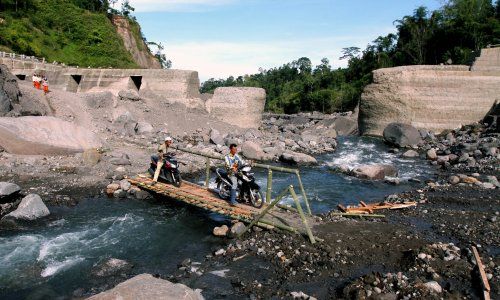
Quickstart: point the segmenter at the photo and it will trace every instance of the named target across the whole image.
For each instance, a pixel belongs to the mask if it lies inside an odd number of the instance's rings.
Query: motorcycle
[[[160,172],[158,180],[161,180],[172,184],[177,187],[181,187],[182,180],[179,169],[178,170],[179,165],[177,161],[172,155],[167,155],[162,158],[163,160],[163,165]],[[153,155],[151,158],[150,168],[148,170],[149,174],[153,177],[155,173],[157,166],[159,157],[157,155]]]
[[[254,173],[251,173],[251,167],[248,165],[239,166],[236,176],[238,183],[236,200],[241,203],[248,203],[257,208],[263,207],[264,202],[260,190],[260,186],[255,181]],[[230,199],[232,183],[226,170],[217,167],[216,172],[217,176],[215,182],[217,185],[217,189],[219,197],[225,200],[229,200]]]

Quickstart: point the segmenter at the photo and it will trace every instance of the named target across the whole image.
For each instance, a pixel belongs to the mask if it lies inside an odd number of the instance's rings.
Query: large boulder
[[[131,90],[122,90],[118,92],[118,98],[119,96],[120,100],[131,101],[139,101],[142,99],[139,95],[137,91]]]
[[[251,141],[245,141],[241,147],[242,151],[242,153],[246,158],[254,160],[269,160],[273,158],[274,156],[264,152],[260,145],[255,142]]]
[[[12,110],[14,103],[18,103],[19,97],[20,96],[19,87],[18,88],[16,77],[8,70],[6,65],[0,65],[0,116],[4,116]]]
[[[328,128],[333,129],[335,130],[337,134],[342,136],[355,134],[358,130],[358,123],[356,119],[352,117],[349,117],[339,116],[333,119],[328,119],[322,120],[316,125],[320,126],[324,126]]]
[[[261,88],[243,87],[220,87],[214,90],[214,96],[206,101],[205,106],[210,115],[215,118],[230,124],[238,126],[242,128],[257,128],[261,125],[262,115],[264,109],[266,97],[265,90]]]
[[[155,299],[176,300],[180,299],[187,300],[201,300],[203,298],[198,290],[195,291],[182,284],[175,284],[165,280],[156,278],[149,274],[142,274],[134,277],[119,284],[112,289],[90,297],[88,300],[114,300],[118,299],[125,300],[146,300]]]
[[[224,145],[225,141],[224,142],[224,137],[219,131],[215,129],[211,129],[210,134],[210,141],[216,145]]]
[[[83,152],[87,149],[102,147],[101,141],[91,132],[84,128],[54,117],[42,117],[26,116],[28,117],[10,118],[0,118],[0,146],[8,152],[13,154],[36,155],[66,155]]]
[[[301,153],[290,151],[285,151],[285,152],[281,154],[280,159],[281,161],[293,164],[302,165],[306,165],[317,164],[317,160],[313,157],[309,155]]]
[[[385,141],[390,144],[399,147],[405,147],[417,145],[421,142],[421,137],[419,131],[414,127],[408,124],[398,123],[391,123],[383,130],[383,136]]]
[[[17,209],[10,213],[3,218],[10,218],[26,220],[33,220],[44,217],[49,215],[50,213],[47,207],[42,200],[39,195],[35,194],[30,194],[23,198]]]
[[[121,112],[117,112],[114,117],[113,124],[114,127],[117,132],[124,135],[134,135],[136,131],[137,121],[130,111],[122,111]]]

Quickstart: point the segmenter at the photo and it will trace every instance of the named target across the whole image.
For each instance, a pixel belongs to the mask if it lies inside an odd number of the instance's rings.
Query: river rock
[[[90,272],[94,275],[100,277],[107,277],[115,275],[118,273],[121,273],[129,271],[133,266],[129,263],[126,261],[114,258],[112,258],[94,268],[95,269]]]
[[[398,176],[398,170],[395,166],[386,164],[384,164],[378,165],[383,168],[385,176],[394,177]]]
[[[490,175],[488,176],[486,176],[486,181],[490,183],[499,188],[500,188],[500,184],[496,176]]]
[[[9,70],[6,65],[0,65],[0,116],[4,116],[12,110],[14,103],[17,103],[20,95],[19,87],[18,87],[16,78]]]
[[[331,128],[335,129],[337,134],[342,136],[354,134],[358,131],[358,123],[356,119],[351,117],[348,117],[340,116],[336,118],[335,118],[332,123]],[[322,121],[318,123],[321,125]]]
[[[313,157],[309,155],[301,153],[290,151],[285,151],[285,152],[281,154],[280,159],[282,161],[290,163],[304,165],[317,164],[317,160]]]
[[[136,101],[140,101],[141,99],[141,98],[137,92],[133,90],[122,90],[118,92],[118,97],[119,95],[120,100]]]
[[[51,213],[50,212],[47,207],[42,200],[39,195],[35,194],[30,194],[23,198],[17,209],[10,213],[3,218],[10,218],[26,220],[33,220],[47,216]]]
[[[232,226],[230,231],[231,235],[231,236],[236,237],[245,232],[246,228],[245,224],[244,224],[241,222],[237,222]]]
[[[433,293],[442,293],[442,287],[435,281],[430,281],[423,284],[424,289],[425,288],[429,291]]]
[[[224,138],[221,133],[217,130],[215,129],[211,129],[210,134],[210,141],[215,144],[218,145],[224,145]]]
[[[124,179],[120,181],[120,188],[125,191],[128,191],[131,187],[131,183],[126,179]]]
[[[213,231],[213,235],[216,236],[226,236],[229,230],[228,226],[227,225],[223,225],[219,227],[214,227]]]
[[[54,117],[42,116],[27,116],[16,118],[0,118],[0,147],[4,149],[9,153],[27,155],[68,155],[82,152],[87,149],[100,148],[102,144],[98,137],[87,129]]]
[[[172,300],[176,299],[191,300],[202,300],[203,298],[199,290],[193,290],[182,284],[175,284],[163,279],[156,278],[149,274],[142,274],[134,277],[119,284],[112,289],[90,297],[88,300],[114,300],[118,299],[127,300],[140,300],[161,299]]]
[[[130,111],[118,111],[115,115],[113,122],[113,126],[116,131],[121,134],[126,135],[133,135],[135,134],[135,130],[137,123],[136,119],[132,114]]]
[[[118,165],[120,166],[127,165],[131,165],[130,159],[128,155],[125,153],[112,153],[112,157],[109,160],[110,163],[114,165]]]
[[[271,155],[265,153],[262,149],[260,145],[255,142],[251,141],[246,141],[246,143],[245,141],[241,147],[242,153],[245,157],[246,157],[253,160],[266,160],[273,159]]]
[[[84,164],[88,166],[94,166],[99,163],[99,162],[101,159],[101,155],[97,149],[88,149],[83,152],[82,157]]]
[[[450,176],[448,180],[449,183],[452,184],[458,184],[460,182],[460,178],[457,176],[453,176],[455,175],[451,176]]]
[[[117,189],[113,194],[113,197],[118,198],[125,198],[127,194],[126,191],[125,191],[121,189]]]
[[[142,190],[139,190],[135,192],[135,195],[136,199],[140,200],[144,200],[149,198],[150,197],[151,197],[150,193],[146,191]]]
[[[150,123],[146,122],[139,122],[135,124],[134,130],[135,134],[141,135],[145,135],[150,134],[152,133],[154,129],[152,125]]]
[[[113,196],[115,191],[118,191],[116,190],[120,189],[120,184],[116,183],[113,183],[109,184],[106,188],[106,194],[109,196]]]
[[[426,155],[427,159],[432,160],[432,161],[437,160],[437,154],[435,149],[429,149],[426,153]]]
[[[17,193],[22,189],[16,184],[8,182],[0,182],[0,199],[3,198],[8,197]]]
[[[402,157],[409,158],[414,158],[419,156],[419,153],[414,150],[409,150],[405,152],[402,155]]]
[[[383,136],[385,141],[390,144],[399,147],[404,147],[415,146],[421,142],[421,137],[419,131],[414,127],[408,124],[398,123],[391,123],[383,130]]]
[[[377,180],[382,180],[385,178],[385,174],[384,167],[380,165],[364,165],[354,168],[352,171],[353,175],[357,177],[362,179]]]

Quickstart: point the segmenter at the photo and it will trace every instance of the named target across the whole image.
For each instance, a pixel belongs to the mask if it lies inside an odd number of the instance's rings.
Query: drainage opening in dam
[[[75,94],[78,90],[78,88],[82,79],[82,75],[70,75],[70,77],[68,81],[67,89],[66,90],[70,92],[75,92]]]
[[[139,91],[141,87],[142,83],[142,76],[130,76],[129,87],[129,88],[134,89],[137,91]]]
[[[23,81],[26,80],[26,75],[22,74],[16,74],[16,76],[18,79]]]

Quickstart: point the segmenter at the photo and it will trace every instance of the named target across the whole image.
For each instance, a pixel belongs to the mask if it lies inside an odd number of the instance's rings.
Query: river
[[[0,299],[72,297],[77,289],[88,291],[95,286],[103,286],[108,279],[97,278],[92,272],[98,265],[111,258],[123,259],[134,265],[132,273],[170,274],[184,258],[190,258],[194,261],[201,261],[210,251],[223,243],[221,239],[213,237],[211,233],[214,226],[226,220],[218,216],[205,214],[197,210],[167,203],[132,200],[113,200],[105,198],[83,198],[76,207],[49,207],[52,215],[33,224],[25,225],[15,231],[0,231]],[[399,154],[388,153],[388,148],[378,139],[362,137],[340,137],[337,152],[317,157],[320,165],[301,169],[301,174],[314,214],[331,210],[339,204],[354,204],[362,200],[366,202],[379,201],[389,194],[405,191],[422,185],[406,180],[412,178],[431,178],[434,170],[423,160],[400,158]],[[403,183],[396,186],[380,182],[365,181],[332,172],[330,167],[337,164],[358,165],[368,163],[384,163],[396,165]],[[275,195],[289,184],[296,184],[295,175],[274,172],[273,188]],[[265,188],[266,172],[256,170],[259,183]]]

